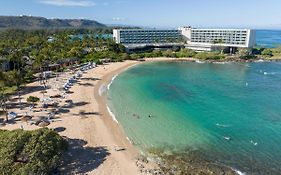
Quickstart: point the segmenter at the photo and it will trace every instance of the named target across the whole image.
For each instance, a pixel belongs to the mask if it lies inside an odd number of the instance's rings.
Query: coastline
[[[100,88],[104,87],[108,87],[112,81],[114,77],[118,76],[121,72],[125,71],[132,66],[133,66],[140,63],[141,62],[133,61],[127,61],[122,63],[129,63],[115,70],[111,71],[107,74],[99,81],[94,89],[94,97],[98,104],[98,108],[102,116],[102,119],[105,124],[110,130],[115,131],[110,133],[112,134],[112,135],[118,144],[119,147],[126,147],[127,152],[132,156],[129,157],[136,157],[138,153],[138,152],[134,146],[127,140],[127,137],[123,130],[121,126],[116,119],[114,119],[110,113],[109,108],[106,101],[106,97],[104,93],[100,95]],[[112,63],[110,64],[114,64],[116,63]]]
[[[129,140],[121,125],[113,119],[108,110],[106,96],[102,95],[101,88],[106,88],[103,90],[107,91],[110,85],[116,76],[122,72],[133,66],[147,62],[162,61],[191,61],[196,62],[200,60],[192,58],[161,58],[146,58],[144,62],[129,60],[122,62],[111,63],[99,66],[83,74],[83,77],[71,88],[72,94],[69,94],[67,98],[72,100],[75,103],[84,103],[84,105],[78,105],[72,108],[67,108],[70,112],[59,114],[62,121],[58,121],[50,124],[48,127],[53,129],[61,127],[66,129],[59,134],[73,140],[84,141],[86,144],[80,145],[81,149],[71,148],[70,152],[73,156],[69,158],[68,162],[62,167],[62,172],[66,173],[85,174],[110,174],[114,175],[131,174],[141,174],[138,163],[140,152]],[[21,125],[27,130],[37,129],[39,127],[33,125],[29,125],[24,122],[18,122],[14,124],[9,124],[0,129],[6,129],[11,130],[20,128]],[[102,148],[102,161],[97,154],[92,154],[84,150],[87,148]],[[41,97],[40,92],[32,92],[23,96],[24,99],[30,95]],[[72,165],[74,161],[81,161],[81,165],[76,167]],[[99,161],[98,165],[93,168],[89,168],[90,164],[94,164]],[[27,87],[35,87],[37,82],[27,85]],[[56,94],[52,90],[48,90],[51,95]],[[87,116],[83,116],[82,112],[87,114]],[[63,106],[65,102],[61,102],[61,106]],[[82,159],[87,159],[86,162]]]

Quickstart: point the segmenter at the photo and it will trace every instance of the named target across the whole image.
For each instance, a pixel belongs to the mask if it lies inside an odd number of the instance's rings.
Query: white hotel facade
[[[177,46],[183,46],[190,49],[198,51],[210,51],[217,50],[223,48],[230,48],[230,50],[240,48],[250,48],[254,47],[256,43],[256,39],[255,30],[245,29],[197,29],[189,27],[181,27],[177,30],[167,30],[145,29],[113,29],[113,37],[116,43],[120,43],[124,45],[128,50],[133,49],[145,47],[152,47]]]

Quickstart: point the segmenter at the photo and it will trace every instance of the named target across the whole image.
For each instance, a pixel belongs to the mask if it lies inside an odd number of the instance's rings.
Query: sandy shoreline
[[[106,86],[111,80],[113,76],[125,70],[129,67],[141,63],[136,61],[124,61],[126,62],[111,63],[106,65],[102,65],[90,70],[83,74],[82,78],[69,89],[74,93],[67,94],[65,99],[58,100],[61,107],[61,112],[57,116],[60,120],[51,123],[48,127],[56,130],[60,130],[59,134],[66,137],[70,140],[70,149],[66,158],[64,165],[61,169],[62,172],[68,174],[87,174],[108,175],[139,174],[139,171],[135,163],[135,159],[138,154],[138,152],[128,140],[120,125],[113,121],[106,108],[106,97],[99,94],[99,90],[101,86]],[[26,130],[38,129],[39,127],[20,120],[16,118],[15,122],[9,123],[0,129],[14,130],[22,127]],[[26,91],[22,97],[25,103],[28,96],[36,96],[42,98],[39,90],[34,89],[39,86],[38,81],[25,86]],[[47,115],[46,111],[38,112],[29,112],[27,105],[23,110],[15,109],[9,110],[16,112],[20,115],[25,115],[26,111],[35,118]],[[45,96],[54,95],[58,93],[55,89],[49,88]],[[49,80],[50,87],[56,80]],[[71,100],[71,106],[65,101]],[[123,151],[115,151],[120,149]]]

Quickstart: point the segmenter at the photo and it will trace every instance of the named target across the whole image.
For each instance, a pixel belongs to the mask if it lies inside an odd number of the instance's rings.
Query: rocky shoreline
[[[214,161],[208,159],[202,154],[199,151],[183,152],[166,153],[161,149],[153,149],[153,152],[150,152],[148,156],[140,156],[136,158],[136,164],[139,169],[139,172],[143,174],[156,175],[199,175],[197,174],[206,175],[236,175],[238,174],[235,170],[231,168]]]

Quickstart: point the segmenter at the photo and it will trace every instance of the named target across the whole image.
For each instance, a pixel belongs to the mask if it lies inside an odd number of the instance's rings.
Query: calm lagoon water
[[[166,146],[170,149],[179,150],[186,148],[203,151],[216,161],[238,169],[244,172],[262,174],[280,174],[281,160],[281,63],[275,62],[251,63],[233,63],[223,64],[183,62],[155,62],[141,64],[129,69],[118,76],[111,85],[108,94],[108,101],[111,109],[129,137],[138,147],[144,151],[152,147],[161,147]]]

